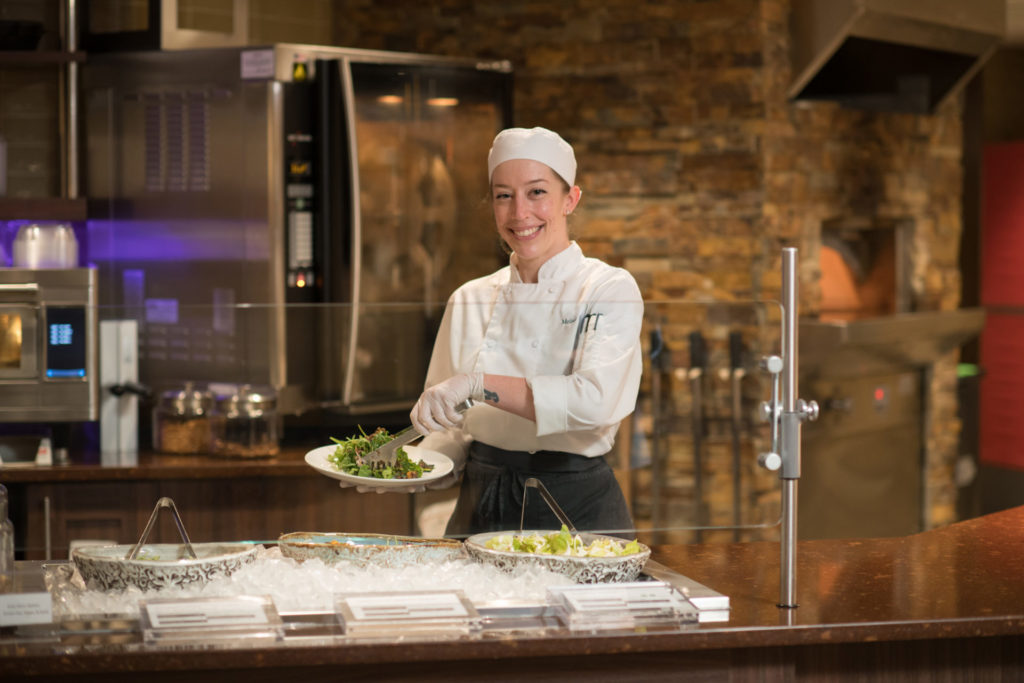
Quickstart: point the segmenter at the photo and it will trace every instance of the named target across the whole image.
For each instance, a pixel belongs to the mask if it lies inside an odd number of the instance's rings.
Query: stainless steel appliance
[[[0,268],[0,422],[95,421],[98,417],[97,305],[97,272],[92,268],[47,269]]]
[[[363,50],[278,44],[262,47],[91,55],[83,75],[83,105],[87,139],[87,194],[92,199],[87,258],[100,269],[104,316],[139,320],[139,381],[158,390],[186,380],[273,386],[281,413],[293,415],[316,408],[361,413],[408,408],[421,390],[434,332],[448,294],[462,281],[492,271],[505,260],[483,203],[487,190],[484,162],[492,138],[510,120],[511,74],[508,64]]]
[[[925,530],[928,516],[927,464],[937,457],[931,454],[937,445],[927,435],[929,392],[933,364],[977,335],[985,318],[982,309],[961,309],[952,311],[927,311],[839,321],[803,320],[800,324],[800,386],[821,406],[819,419],[803,426],[799,525],[801,538],[813,538],[902,536]]]

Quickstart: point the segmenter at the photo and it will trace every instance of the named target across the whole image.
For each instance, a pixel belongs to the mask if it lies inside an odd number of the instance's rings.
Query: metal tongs
[[[525,481],[524,486],[520,525],[519,531],[522,533],[524,524],[527,499],[527,493],[530,488],[536,488],[539,492],[542,498],[561,523],[566,526],[571,533],[578,533],[575,527],[542,482],[536,478],[531,477]]]
[[[412,425],[395,434],[391,440],[362,457],[363,461],[372,466],[376,465],[393,466],[396,461],[396,450],[416,440],[422,436]],[[470,398],[457,405],[456,410],[463,414],[474,403]]]
[[[141,548],[145,543],[151,532],[160,510],[165,507],[170,509],[186,550],[192,559],[198,559],[197,555],[191,543],[182,523],[180,516],[172,499],[168,497],[161,497],[158,501],[139,540],[132,548],[125,557],[126,561],[135,559]]]

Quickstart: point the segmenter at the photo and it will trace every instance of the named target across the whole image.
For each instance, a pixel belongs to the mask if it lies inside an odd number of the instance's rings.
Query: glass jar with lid
[[[161,394],[153,411],[153,433],[154,449],[159,452],[181,454],[209,453],[211,449],[211,415],[214,404],[213,394],[207,389],[199,387],[188,381],[182,388],[169,390]]]
[[[277,400],[276,393],[272,388],[241,385],[234,392],[218,396],[213,424],[213,453],[220,456],[248,458],[273,457],[279,453],[279,418],[276,406]]]

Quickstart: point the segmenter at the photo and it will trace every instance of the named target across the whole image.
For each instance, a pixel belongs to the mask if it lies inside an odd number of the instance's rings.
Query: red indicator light
[[[877,387],[874,391],[874,401],[883,401],[885,398],[885,389],[881,387]]]

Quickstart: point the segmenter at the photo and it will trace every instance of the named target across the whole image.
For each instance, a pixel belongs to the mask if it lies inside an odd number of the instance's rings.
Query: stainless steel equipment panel
[[[92,268],[60,269],[5,268],[0,270],[0,370],[0,422],[92,421],[98,419],[97,274]]]
[[[807,395],[815,397],[821,408],[819,420],[803,425],[799,526],[800,536],[804,538],[877,537],[906,535],[921,531],[923,484],[923,432],[920,370],[864,377],[811,381],[804,386]]]

